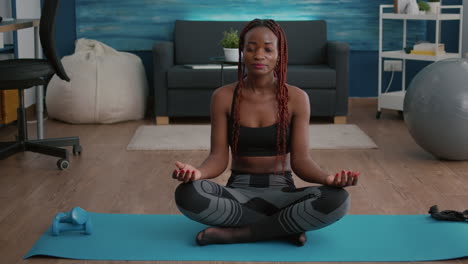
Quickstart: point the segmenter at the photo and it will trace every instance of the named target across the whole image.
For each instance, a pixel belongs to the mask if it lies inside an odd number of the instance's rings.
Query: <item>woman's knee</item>
[[[345,215],[349,207],[350,198],[348,192],[343,188],[332,187],[326,186],[320,186],[319,189],[321,193],[320,198],[313,201],[312,205],[315,210],[326,215],[333,213],[340,215]]]
[[[201,212],[206,209],[209,205],[210,199],[206,197],[203,193],[203,189],[201,187],[202,181],[192,181],[194,182],[182,183],[176,188],[175,193],[175,200],[176,204],[179,208],[196,214]]]
[[[222,186],[208,180],[201,180],[192,182],[179,184],[175,192],[175,199],[178,209],[186,216],[191,219],[208,225],[223,226],[233,226],[237,225],[243,215],[241,206],[228,192],[224,191]]]

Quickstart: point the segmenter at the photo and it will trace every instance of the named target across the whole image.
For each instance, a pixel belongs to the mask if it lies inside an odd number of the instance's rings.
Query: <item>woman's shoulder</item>
[[[309,97],[307,93],[302,89],[298,87],[292,85],[288,85],[289,103],[290,108],[292,116],[294,116],[300,113],[302,113],[310,111],[309,108]]]
[[[304,101],[302,100],[308,99],[308,94],[302,89],[296,86],[287,84],[290,101],[293,102]]]
[[[222,86],[214,90],[213,95],[213,97],[215,97],[218,99],[227,99],[232,98],[237,83],[231,83]]]
[[[237,83],[230,83],[232,84],[227,84],[218,88],[214,90],[211,101],[213,106],[216,111],[222,112],[227,114],[225,115],[229,115],[231,109],[231,105],[233,96]]]

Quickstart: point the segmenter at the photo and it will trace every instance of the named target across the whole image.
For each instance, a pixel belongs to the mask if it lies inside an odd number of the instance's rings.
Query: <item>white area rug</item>
[[[210,146],[210,125],[155,125],[151,126],[140,126],[135,133],[127,147],[127,150],[208,150]],[[334,124],[326,125],[310,125],[309,132],[310,143],[309,145],[311,149],[360,149],[377,148],[377,146],[370,137],[367,136],[358,126],[350,124],[336,125]]]

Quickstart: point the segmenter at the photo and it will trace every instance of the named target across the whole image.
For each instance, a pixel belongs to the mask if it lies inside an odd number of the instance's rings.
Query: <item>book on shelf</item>
[[[194,69],[221,69],[221,64],[185,64],[184,66],[185,68]],[[237,65],[224,65],[223,69],[237,69]]]
[[[412,50],[411,50],[410,54],[421,55],[435,56],[437,50],[437,55],[442,55],[446,53],[445,50],[445,46],[444,44],[440,44],[436,45],[435,43],[420,43],[414,45]]]
[[[440,43],[437,47],[435,43],[418,43],[420,44],[416,44],[413,46],[413,50],[422,51],[436,51],[436,49],[440,52],[445,51],[445,45]]]
[[[415,50],[411,50],[410,54],[418,55],[435,56],[436,54],[436,52],[434,51],[425,51]],[[443,55],[447,52],[443,51],[439,51],[437,55]]]

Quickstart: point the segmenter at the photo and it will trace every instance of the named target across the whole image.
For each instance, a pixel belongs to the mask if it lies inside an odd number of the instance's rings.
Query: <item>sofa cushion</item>
[[[168,116],[210,116],[210,108],[211,98],[213,91],[212,89],[168,89]]]
[[[326,22],[323,20],[317,20],[313,21],[277,21],[283,29],[286,35],[288,47],[288,65],[302,65],[311,64],[313,65],[326,63],[326,51],[327,39]]]
[[[323,64],[321,65],[289,65],[287,75],[287,83],[298,87],[303,89],[312,88],[336,89],[336,71],[328,66]]]
[[[240,32],[248,21],[195,21],[177,20],[175,24],[174,42],[175,44],[175,64],[193,64],[210,63],[210,57],[219,56],[223,56],[223,50],[219,43],[222,37],[222,32],[231,28],[236,29]],[[302,65],[305,64],[323,64],[326,59],[326,45],[327,41],[326,24],[324,20],[315,20],[313,21],[277,21],[285,32],[288,43],[288,64]]]
[[[200,88],[216,88],[221,86],[221,69],[195,69],[187,68],[182,65],[177,65],[170,68],[167,73],[168,87],[169,89],[174,88],[180,89],[181,88],[199,89]],[[237,80],[237,69],[224,69],[224,84],[233,82]]]
[[[203,89],[215,88],[221,86],[221,74],[220,69],[193,69],[187,68],[182,65],[178,65],[168,69],[168,89],[194,89],[205,88]],[[289,65],[287,83],[297,86],[304,89],[310,88],[327,89],[335,89],[336,85],[336,71],[326,65]],[[231,83],[237,81],[237,69],[224,69],[224,84]]]

